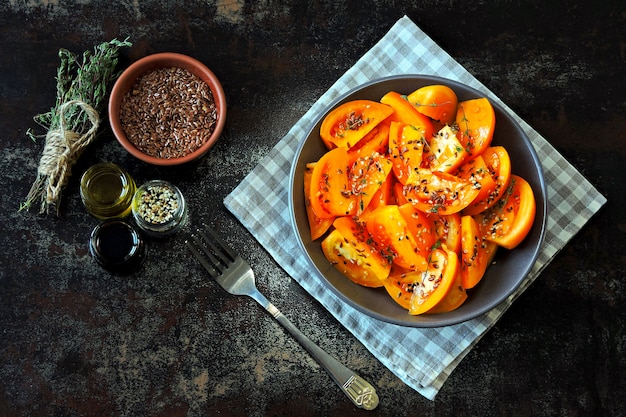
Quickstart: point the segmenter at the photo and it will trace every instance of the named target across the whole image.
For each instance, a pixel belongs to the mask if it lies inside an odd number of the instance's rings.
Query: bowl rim
[[[424,85],[441,83],[449,86],[453,89],[460,88],[477,97],[489,97],[489,95],[461,82],[438,76],[423,74],[400,74],[375,78],[361,84],[338,96],[317,115],[306,129],[293,157],[289,180],[288,199],[290,219],[293,232],[307,262],[324,287],[330,287],[331,291],[343,301],[360,312],[370,317],[389,323],[407,327],[427,328],[448,326],[458,324],[478,317],[494,309],[514,293],[525,280],[536,262],[545,239],[548,217],[548,193],[543,169],[536,151],[525,131],[507,109],[490,97],[490,101],[495,110],[501,112],[521,135],[522,140],[527,147],[529,156],[537,170],[538,184],[539,189],[535,190],[537,205],[535,224],[531,230],[538,228],[538,235],[537,242],[530,253],[529,259],[520,279],[505,292],[462,317],[450,313],[454,312],[429,315],[412,316],[407,313],[405,319],[399,319],[387,316],[364,306],[353,300],[333,285],[318,268],[308,251],[298,228],[295,197],[295,187],[302,185],[295,182],[302,152],[307,143],[307,139],[312,135],[323,119],[331,110],[340,104],[351,99],[353,95],[370,87],[392,81],[407,81],[414,80]]]
[[[161,52],[142,57],[127,67],[120,75],[112,87],[108,103],[108,112],[109,124],[117,141],[132,155],[143,161],[154,165],[167,166],[184,164],[202,157],[216,142],[224,130],[227,108],[226,97],[222,86],[215,73],[199,60],[190,56],[174,52]],[[124,96],[139,76],[156,69],[170,66],[184,68],[202,79],[211,89],[217,109],[217,117],[215,126],[211,135],[204,144],[193,152],[182,157],[165,159],[152,156],[144,153],[128,140],[121,126],[119,115],[120,104]]]

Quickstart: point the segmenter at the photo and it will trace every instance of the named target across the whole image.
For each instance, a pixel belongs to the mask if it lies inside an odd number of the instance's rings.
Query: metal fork
[[[314,343],[294,325],[271,303],[259,291],[256,287],[254,273],[251,267],[233,250],[209,227],[204,226],[204,230],[198,229],[189,235],[185,242],[195,256],[214,279],[229,293],[235,295],[246,295],[254,299],[270,313],[311,355],[329,374],[335,382],[357,407],[372,411],[379,404],[379,399],[373,386],[331,356]]]

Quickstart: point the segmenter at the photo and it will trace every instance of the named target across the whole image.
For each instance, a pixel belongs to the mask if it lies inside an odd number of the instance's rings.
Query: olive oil
[[[132,199],[136,189],[135,183],[131,176],[124,170],[120,167],[112,163],[99,163],[89,168],[83,175],[81,179],[80,193],[83,203],[88,211],[95,217],[102,220],[113,218],[122,218],[130,215]]]
[[[91,194],[93,198],[94,202],[104,205],[109,205],[115,202],[119,197],[123,189],[123,183],[119,176],[113,173],[107,172],[103,172],[92,177],[90,187]]]

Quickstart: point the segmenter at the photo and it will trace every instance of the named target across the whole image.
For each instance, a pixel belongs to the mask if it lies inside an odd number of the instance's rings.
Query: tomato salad
[[[304,175],[305,202],[312,240],[320,239],[323,252],[331,264],[356,284],[374,288],[384,287],[394,301],[414,315],[451,311],[462,305],[468,297],[467,291],[480,282],[499,247],[514,249],[528,234],[534,221],[536,208],[533,190],[524,179],[511,173],[511,160],[505,147],[491,145],[496,122],[494,109],[487,98],[478,98],[459,102],[453,90],[443,85],[428,85],[405,96],[391,90],[379,100],[355,100],[339,105],[323,119],[319,135],[328,150],[318,161],[307,164]]]

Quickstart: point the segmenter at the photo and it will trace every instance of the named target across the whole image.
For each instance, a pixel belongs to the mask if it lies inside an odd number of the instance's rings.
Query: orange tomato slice
[[[428,213],[451,214],[459,212],[469,205],[476,197],[479,192],[471,183],[460,178],[447,173],[421,169],[416,179],[411,183],[406,184],[403,189],[404,194],[409,202],[415,205],[418,209]]]
[[[524,179],[516,175],[512,175],[510,184],[502,198],[491,208],[477,216],[478,225],[487,240],[507,249],[513,249],[523,241],[530,231],[534,222],[536,211],[536,204],[533,191],[529,183]]]
[[[353,217],[340,217],[335,220],[333,224],[334,228],[339,231],[342,235],[358,253],[364,265],[373,271],[375,276],[382,280],[388,277],[391,270],[391,265],[378,251],[375,247],[370,244],[372,240],[367,229],[365,224]]]
[[[457,254],[443,247],[442,248],[433,250],[430,255],[428,260],[429,264],[427,274],[424,278],[418,292],[414,293],[411,304],[410,314],[420,314],[428,312],[442,301],[449,293],[457,279],[457,277],[460,272],[460,263]]]
[[[414,173],[420,166],[422,162],[422,156],[425,140],[422,130],[417,129],[412,125],[408,125],[398,122],[391,121],[389,136],[389,153],[393,166],[393,170],[396,178],[400,183],[405,184],[410,181],[411,177],[415,175]]]
[[[461,249],[461,216],[459,213],[455,213],[448,215],[443,215],[435,213],[428,213],[428,217],[432,220],[434,226],[437,239],[441,244],[445,244],[448,249],[453,251],[459,253]]]
[[[396,276],[390,276],[384,283],[385,288],[394,301],[407,310],[412,316],[427,313],[447,296],[457,279],[460,265],[456,253],[442,249],[434,249],[429,256],[427,268],[421,271],[413,271]]]
[[[468,154],[457,138],[457,132],[449,126],[444,126],[439,132],[428,140],[428,145],[424,147],[424,150],[422,158],[423,162],[422,166],[433,171],[451,172],[457,169],[463,162]]]
[[[334,217],[322,219],[317,216],[311,206],[311,200],[310,196],[311,186],[310,187],[313,168],[316,163],[311,163],[306,165],[304,173],[304,188],[305,206],[312,240],[315,240],[319,238],[329,229],[333,222]]]
[[[497,185],[493,178],[489,168],[486,164],[482,156],[480,155],[466,162],[460,167],[456,173],[457,176],[473,184],[474,187],[479,190],[478,195],[472,203],[464,210],[464,214],[474,214],[474,211],[482,211],[484,206],[486,206],[490,197],[494,198]]]
[[[394,178],[392,173],[389,173],[383,182],[373,196],[361,215],[366,216],[368,212],[370,212],[382,206],[396,204],[393,188],[394,184]]]
[[[377,192],[386,180],[392,170],[391,161],[384,156],[375,152],[366,157],[359,157],[350,168],[349,175],[349,179],[351,186],[351,193],[356,197],[358,205],[357,214],[362,213],[369,205],[376,192]]]
[[[425,255],[419,253],[418,246],[416,241],[409,229],[406,221],[402,215],[397,205],[389,205],[380,207],[368,214],[364,219],[367,229],[381,254],[391,262],[395,263],[404,268],[416,270],[424,269],[426,262]]]
[[[442,313],[452,311],[458,308],[467,300],[468,296],[467,291],[462,287],[462,282],[461,272],[459,268],[456,278],[447,295],[436,305],[426,313],[431,314]]]
[[[384,155],[388,153],[389,133],[389,123],[381,123],[375,127],[360,141],[354,146],[348,149],[349,159],[352,161],[359,157],[366,157],[374,153],[378,153]]]
[[[407,96],[407,100],[421,113],[431,118],[444,124],[452,124],[455,119],[458,102],[457,94],[449,87],[444,85],[430,85],[419,88]]]
[[[375,101],[365,100],[354,100],[345,103],[332,110],[323,120],[320,129],[320,137],[329,148],[333,146],[340,147],[351,147],[356,144],[375,127],[389,116],[393,112],[392,108],[386,105]]]
[[[404,185],[399,182],[394,182],[393,187],[393,192],[396,202],[396,204],[400,206],[409,202],[404,192]]]
[[[413,271],[408,271],[408,272],[391,276],[383,282],[384,287],[391,298],[400,306],[406,310],[410,310],[410,304],[414,288],[421,278],[421,273]]]
[[[326,152],[317,162],[314,167],[311,177],[310,205],[312,209],[319,218],[324,219],[332,218],[337,216],[350,215],[355,214],[358,208],[357,200],[351,189],[348,174],[348,161],[347,150],[343,147],[339,147]]]
[[[509,184],[511,176],[511,163],[509,155],[505,148],[501,146],[488,147],[476,160],[482,158],[491,178],[492,182],[486,177],[481,178],[481,189],[479,195],[472,204],[462,211],[464,215],[475,215],[487,209],[492,206],[499,200]],[[476,164],[475,169],[481,169]],[[473,176],[476,178],[481,174]],[[477,164],[481,164],[478,160]],[[488,190],[487,194],[484,190]]]
[[[407,223],[408,228],[415,240],[418,252],[424,255],[428,254],[437,241],[437,236],[435,232],[435,227],[433,222],[426,213],[416,209],[412,204],[408,203],[403,205],[399,206],[399,211]]]
[[[482,234],[476,221],[472,216],[463,216],[461,220],[461,270],[462,284],[463,288],[468,289],[475,287],[481,281],[483,276],[497,249],[497,245],[492,242],[487,241]]]
[[[434,128],[432,121],[426,116],[421,113],[407,101],[406,97],[394,91],[390,91],[381,98],[380,102],[390,106],[393,110],[392,116],[391,114],[388,120],[400,122],[406,125],[411,125],[422,133],[422,137],[427,139],[433,136]]]
[[[492,140],[495,127],[495,112],[491,104],[488,99],[483,97],[460,102],[458,106],[456,117],[456,123],[459,127],[459,138],[462,145],[467,151],[471,157],[481,154],[490,144]]]
[[[333,229],[329,235],[322,241],[321,245],[323,253],[333,266],[352,281],[357,284],[368,287],[381,287],[390,270],[387,265],[373,260],[376,253],[372,253],[364,252],[353,245],[361,246],[360,242],[356,241],[354,236],[346,237],[337,229]]]

